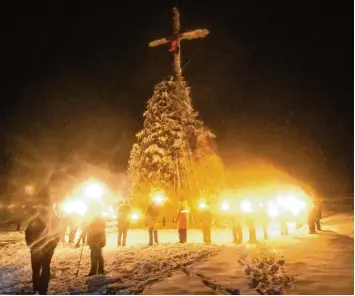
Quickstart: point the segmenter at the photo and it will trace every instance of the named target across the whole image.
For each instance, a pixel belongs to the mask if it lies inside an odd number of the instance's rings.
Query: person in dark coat
[[[230,213],[229,216],[229,223],[232,229],[233,239],[233,243],[236,244],[242,244],[243,240],[243,224],[242,226],[243,214],[239,212],[237,213]]]
[[[156,205],[151,201],[148,206],[145,214],[146,226],[148,227],[149,235],[149,246],[153,246],[153,237],[155,243],[158,244],[158,232],[160,216],[160,210],[158,205]]]
[[[39,206],[38,213],[30,222],[25,231],[25,237],[27,246],[30,248],[31,255],[32,275],[33,289],[34,293],[47,294],[50,277],[50,263],[55,250],[60,240],[60,222],[58,218],[56,218],[49,207]]]
[[[91,268],[88,276],[92,276],[98,274],[104,274],[104,261],[102,253],[102,248],[106,247],[106,222],[99,214],[95,214],[95,215],[89,224],[87,228],[87,242],[91,250],[91,256],[90,254],[91,262]]]
[[[313,205],[308,215],[308,222],[309,232],[310,234],[314,234],[316,233],[316,229],[320,231],[321,231],[321,224],[320,220],[322,216],[322,206],[321,202],[317,201],[315,201],[314,200]]]
[[[322,202],[318,200],[318,201],[315,202],[315,218],[316,230],[321,231],[321,227],[322,211]]]
[[[209,207],[207,208],[202,209],[200,219],[203,237],[203,240],[204,244],[209,245],[211,244],[211,227],[213,223],[213,216],[211,211]]]
[[[129,204],[127,203],[123,203],[120,207],[118,211],[117,223],[118,237],[117,245],[120,246],[124,246],[126,245],[127,235],[130,225],[130,217],[132,210]]]
[[[248,213],[247,215],[246,213],[246,223],[248,227],[249,233],[249,242],[251,243],[255,243],[257,242],[256,233],[256,227],[255,218],[253,214],[252,213]]]

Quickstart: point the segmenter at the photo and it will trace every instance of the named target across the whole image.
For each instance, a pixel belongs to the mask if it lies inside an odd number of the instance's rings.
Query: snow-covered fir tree
[[[193,109],[189,92],[189,88],[185,82],[176,82],[175,78],[171,77],[161,81],[155,86],[153,96],[148,100],[147,109],[144,114],[144,124],[143,128],[137,135],[137,141],[134,145],[131,152],[129,164],[129,174],[134,185],[133,189],[135,193],[142,190],[147,191],[146,186],[160,188],[168,192],[172,192],[175,187],[183,187],[187,185],[186,177],[191,169],[192,154],[197,142],[197,136],[203,129],[203,124],[198,118],[198,113]]]

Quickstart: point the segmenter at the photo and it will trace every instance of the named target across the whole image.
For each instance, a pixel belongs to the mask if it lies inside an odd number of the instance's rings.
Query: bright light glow
[[[305,200],[301,197],[297,197],[292,195],[289,195],[285,196],[279,196],[276,201],[277,201],[278,206],[284,211],[290,213],[292,216],[297,217],[300,213],[301,212],[306,210],[306,206],[307,204]]]
[[[99,183],[95,182],[91,182],[85,186],[84,191],[84,195],[89,198],[96,201],[100,200],[103,196],[104,192],[104,188]]]
[[[25,193],[28,195],[33,195],[35,191],[35,189],[34,185],[29,185],[25,186]]]
[[[222,202],[221,207],[223,211],[228,211],[230,208],[230,206],[228,202]]]
[[[208,205],[204,202],[200,202],[199,206],[201,209],[205,209],[207,206]]]
[[[250,200],[244,200],[243,202],[242,200],[241,206],[241,210],[246,213],[251,213],[252,211],[252,205]]]
[[[64,209],[65,213],[70,214],[78,214],[82,216],[84,216],[85,215],[87,211],[87,207],[84,202],[83,202],[79,200],[75,201],[68,201],[68,202],[64,204]]]
[[[165,202],[167,199],[164,193],[165,192],[158,192],[154,194],[152,199],[155,204],[159,205]]]
[[[270,201],[269,203],[268,201],[267,210],[268,216],[271,218],[275,218],[279,215],[279,211],[276,203],[272,201]]]
[[[134,222],[139,220],[139,216],[138,213],[133,213],[130,218],[132,218],[130,219]]]

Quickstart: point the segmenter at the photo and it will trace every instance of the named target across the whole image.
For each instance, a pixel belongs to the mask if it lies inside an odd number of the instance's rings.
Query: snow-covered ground
[[[202,236],[199,230],[189,230],[188,235],[189,244],[177,244],[177,230],[160,230],[160,244],[147,248],[147,230],[130,230],[128,240],[128,246],[124,248],[116,248],[116,233],[109,234],[107,246],[104,250],[106,276],[85,277],[90,267],[90,252],[87,246],[84,249],[78,277],[76,275],[81,249],[74,249],[60,245],[56,250],[52,263],[52,275],[49,294],[202,294],[336,294],[354,294],[353,239],[331,231],[342,229],[347,225],[346,234],[353,233],[353,223],[351,233],[351,218],[330,217],[324,221],[324,231],[316,235],[308,235],[306,226],[299,230],[292,229],[289,237],[279,237],[276,224],[271,226],[271,239],[266,243],[262,242],[257,245],[234,246],[230,243],[232,238],[229,230],[213,230],[212,235],[213,245],[205,246],[200,243]],[[25,246],[22,233],[10,232],[0,234],[0,294],[27,294],[32,292],[31,283],[31,272],[29,252]]]

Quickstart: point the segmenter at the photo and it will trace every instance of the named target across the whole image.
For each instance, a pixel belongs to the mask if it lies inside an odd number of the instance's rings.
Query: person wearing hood
[[[57,246],[60,240],[60,220],[54,215],[53,210],[48,204],[38,206],[37,215],[30,221],[25,231],[25,238],[27,246],[30,248],[32,273],[32,280],[34,293],[47,294],[50,277],[50,266],[52,257]]]

